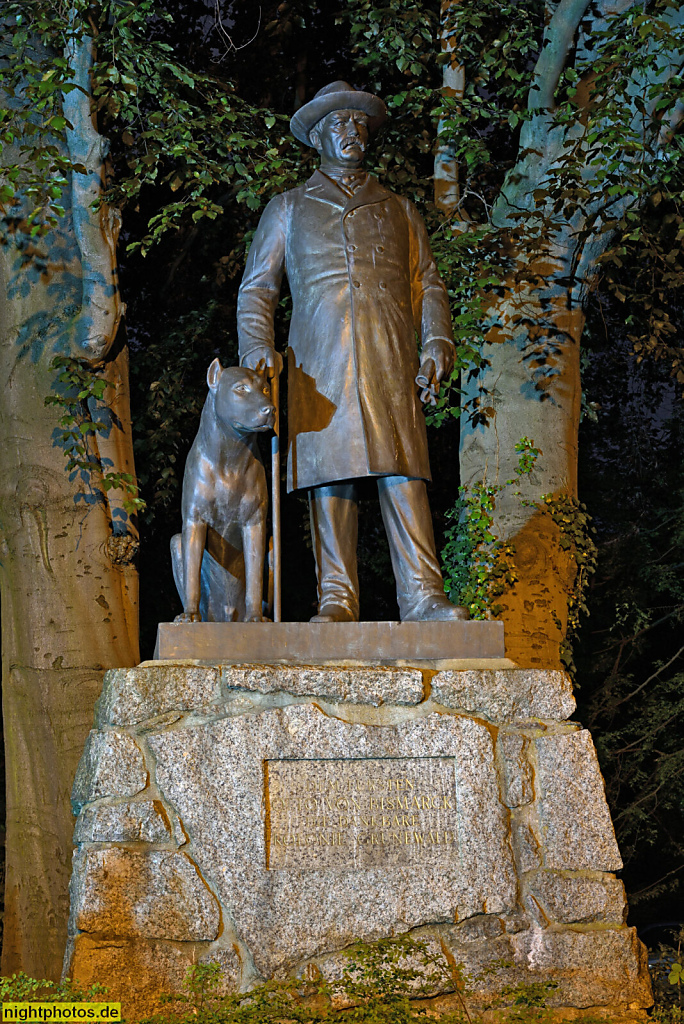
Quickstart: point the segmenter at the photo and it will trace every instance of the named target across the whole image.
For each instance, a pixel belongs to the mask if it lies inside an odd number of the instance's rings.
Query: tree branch
[[[70,161],[83,167],[84,173],[72,170],[71,192],[74,232],[80,254],[82,286],[81,310],[75,321],[74,343],[75,355],[97,365],[109,355],[104,374],[114,386],[105,403],[107,416],[112,420],[109,430],[99,435],[96,442],[98,457],[104,470],[134,474],[131,440],[127,353],[124,347],[113,359],[112,346],[116,338],[123,310],[118,283],[116,248],[121,220],[119,210],[105,203],[96,208],[104,190],[107,141],[97,132],[91,104],[91,73],[94,57],[94,39],[88,35],[77,35],[76,8],[72,7],[70,14],[70,36],[64,51],[76,88],[63,94],[63,112],[71,126],[65,132]],[[120,489],[112,488],[105,495],[113,533],[108,549],[112,561],[124,565],[131,560],[137,545],[136,526],[123,506],[126,496]]]
[[[104,185],[104,158],[107,146],[106,141],[96,130],[91,111],[90,76],[93,61],[94,39],[89,36],[77,37],[73,31],[64,53],[73,71],[72,82],[78,87],[63,94],[63,112],[71,126],[65,131],[70,161],[86,168],[85,173],[72,172],[72,212],[75,235],[81,257],[82,285],[82,306],[76,327],[76,354],[92,362],[99,362],[106,356],[116,335],[122,312],[117,276],[116,247],[120,225],[120,212],[107,204],[95,210],[92,205],[101,197]],[[75,12],[73,8],[69,20],[75,26]]]
[[[545,30],[542,50],[535,67],[528,97],[528,109],[552,109],[554,105],[554,94],[568,54],[580,22],[591,0],[561,0]]]
[[[647,893],[663,882],[666,879],[684,869],[684,864],[680,864],[674,869],[673,869],[662,876],[654,882],[646,886],[639,890],[632,891],[630,895],[630,900],[637,896]],[[679,926],[680,922],[673,922]]]
[[[460,210],[461,196],[459,180],[459,169],[455,154],[455,148],[449,138],[444,134],[444,119],[439,122],[437,134],[437,146],[434,163],[434,182],[435,204],[446,217],[463,218]],[[443,68],[442,96],[448,99],[462,100],[465,92],[465,68],[459,63],[455,54],[456,46],[453,32],[449,25],[451,10],[461,0],[443,0],[441,7],[441,50],[449,57]]]
[[[659,668],[653,673],[641,684],[634,690],[615,704],[614,707],[617,707],[636,696],[640,692],[652,681],[658,677],[661,673],[667,669],[680,657],[684,654],[684,645],[670,659],[670,660]]]

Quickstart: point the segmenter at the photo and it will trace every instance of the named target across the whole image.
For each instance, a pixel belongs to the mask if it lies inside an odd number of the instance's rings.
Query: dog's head
[[[231,427],[240,434],[263,432],[273,428],[275,421],[275,408],[272,402],[270,388],[266,377],[248,368],[236,366],[223,368],[217,358],[211,364],[207,373],[207,383],[214,397],[214,405],[217,418],[224,426]]]

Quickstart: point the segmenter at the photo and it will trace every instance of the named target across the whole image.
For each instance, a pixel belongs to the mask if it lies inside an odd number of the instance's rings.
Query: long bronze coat
[[[370,475],[399,475],[430,479],[425,422],[414,379],[419,367],[416,332],[424,349],[433,339],[453,339],[446,290],[437,272],[422,219],[411,202],[391,193],[370,175],[352,198],[318,170],[305,185],[274,197],[264,211],[249,253],[238,301],[238,328],[241,360],[258,345],[274,345],[273,314],[278,301],[283,273],[287,274],[293,302],[288,355],[288,491]]]

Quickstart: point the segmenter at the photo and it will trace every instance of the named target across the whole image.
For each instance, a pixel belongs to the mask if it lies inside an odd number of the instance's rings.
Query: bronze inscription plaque
[[[265,764],[266,840],[268,869],[337,869],[342,870],[399,866],[449,866],[457,859],[455,760],[447,756],[418,758],[266,760]]]

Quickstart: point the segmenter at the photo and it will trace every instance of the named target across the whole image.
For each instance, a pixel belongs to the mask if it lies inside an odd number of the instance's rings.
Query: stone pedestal
[[[355,942],[408,933],[422,939],[474,977],[495,960],[508,963],[476,984],[475,1004],[490,997],[495,988],[520,981],[553,980],[559,984],[551,999],[561,1015],[579,1007],[614,1020],[639,1020],[651,1000],[643,947],[626,924],[623,885],[613,874],[621,865],[591,735],[568,719],[575,708],[568,677],[559,672],[531,670],[442,670],[393,667],[206,666],[165,662],[107,673],[96,719],[75,780],[73,798],[77,818],[66,972],[84,985],[98,980],[123,1002],[126,1016],[153,1010],[158,993],[179,989],[189,964],[218,960],[228,988],[249,987],[256,979],[318,971],[331,978],[339,969],[341,951]]]
[[[467,620],[463,621],[422,621],[410,622],[378,621],[323,623],[299,622],[237,622],[159,623],[154,659],[164,661],[197,660],[203,663],[309,665],[341,664],[346,665],[388,665],[402,662],[423,663],[457,659],[461,662],[495,660],[503,660],[505,656],[504,623],[498,620]]]

